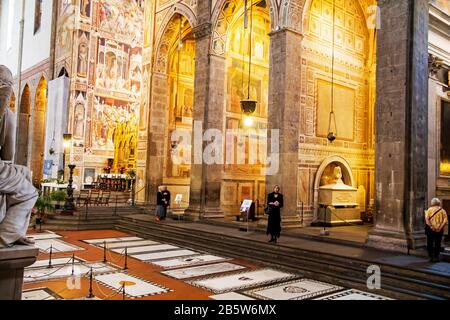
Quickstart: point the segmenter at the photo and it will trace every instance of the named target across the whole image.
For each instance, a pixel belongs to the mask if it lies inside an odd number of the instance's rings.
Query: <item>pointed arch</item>
[[[281,1],[279,17],[280,23],[279,22],[280,27],[286,27],[298,31],[302,33],[308,30],[306,27],[309,22],[309,11],[311,7],[313,0],[283,0]],[[352,1],[356,1],[363,12],[367,22],[367,20],[372,13],[368,8],[371,6],[376,5],[376,0],[349,0]]]
[[[168,70],[168,63],[169,53],[172,47],[174,42],[178,35],[179,31],[179,20],[181,16],[181,22],[183,26],[182,34],[182,38],[186,37],[190,33],[192,32],[193,26],[190,21],[183,13],[177,12],[171,12],[173,13],[167,16],[170,17],[165,24],[164,28],[161,29],[157,44],[155,47],[155,51],[156,59],[154,68],[154,72],[166,74]]]
[[[32,118],[32,127],[31,150],[31,169],[33,173],[33,184],[38,185],[43,176],[44,155],[45,155],[44,147],[45,143],[46,125],[47,97],[47,79],[42,75],[37,87],[35,97],[35,103]]]
[[[27,166],[28,164],[29,127],[31,107],[31,93],[29,85],[25,83],[22,93],[20,101],[19,114],[17,143],[16,150],[16,164]]]

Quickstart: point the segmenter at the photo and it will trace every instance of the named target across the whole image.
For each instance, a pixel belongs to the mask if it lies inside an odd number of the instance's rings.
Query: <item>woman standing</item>
[[[441,243],[443,235],[444,229],[448,222],[447,214],[445,210],[441,207],[441,201],[437,198],[433,198],[431,202],[431,207],[426,211],[425,216],[425,220],[426,226],[425,231],[427,238],[427,248],[430,259],[430,262],[439,262],[439,257],[441,249]]]
[[[280,192],[280,187],[277,185],[275,185],[272,193],[268,194],[268,198],[267,201],[269,209],[268,225],[267,230],[267,235],[271,236],[270,242],[276,243],[278,238],[280,237],[281,227],[281,215],[280,210],[283,206],[283,196]]]

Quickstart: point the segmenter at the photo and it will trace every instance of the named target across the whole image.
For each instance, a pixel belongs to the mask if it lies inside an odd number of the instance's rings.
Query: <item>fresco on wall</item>
[[[144,0],[99,0],[99,11],[98,20],[99,28],[105,31],[117,34],[129,40],[129,42],[136,44],[141,44],[143,40],[143,30],[144,16],[143,12]]]
[[[67,67],[72,80],[70,96],[70,128],[77,145],[85,147],[85,158],[88,157],[89,169],[92,175],[93,169],[98,174],[115,152],[116,145],[114,139],[114,135],[118,126],[126,124],[131,132],[135,132],[133,126],[137,128],[140,114],[145,117],[149,105],[141,100],[143,73],[142,60],[144,35],[144,0],[81,0],[77,1],[61,0],[60,4],[61,12],[58,23],[57,46],[57,59]],[[80,162],[80,175],[84,172],[83,164]],[[80,23],[75,23],[79,17]],[[123,163],[134,163],[128,162],[124,159]],[[148,82],[148,73],[145,78]]]
[[[123,101],[99,97],[95,97],[94,106],[94,110],[92,122],[93,126],[93,148],[101,150],[114,151],[114,135],[117,125],[131,121],[131,119],[135,119],[135,113],[136,107],[128,102],[127,101]]]

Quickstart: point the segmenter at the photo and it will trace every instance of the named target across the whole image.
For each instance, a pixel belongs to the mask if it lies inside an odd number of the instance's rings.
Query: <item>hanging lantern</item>
[[[332,48],[332,70],[331,93],[331,97],[330,110],[329,119],[328,132],[327,138],[330,143],[333,143],[337,138],[337,131],[338,131],[335,112],[334,113],[334,109],[335,97],[334,99],[335,92],[334,88],[335,84],[335,74],[334,76],[335,68],[335,39],[333,35]],[[333,1],[333,27],[332,34],[335,35],[335,20],[336,12],[335,1]],[[334,131],[332,127],[333,122],[334,124]]]
[[[336,139],[336,137],[333,132],[330,132],[327,137],[327,138],[330,142],[331,143],[335,141]]]
[[[241,109],[243,113],[247,116],[252,115],[256,110],[257,101],[250,99],[251,72],[252,62],[252,42],[253,20],[253,4],[251,0],[250,5],[250,19],[249,42],[249,57],[248,66],[249,64],[248,72],[247,95],[247,99],[240,101]],[[247,0],[246,0],[244,4],[244,30],[247,29],[248,21],[248,17]],[[243,60],[243,66],[245,63]]]
[[[247,115],[251,115],[252,114],[256,111],[256,106],[257,102],[258,101],[246,99],[248,100],[244,100],[240,101],[241,107],[242,112]]]

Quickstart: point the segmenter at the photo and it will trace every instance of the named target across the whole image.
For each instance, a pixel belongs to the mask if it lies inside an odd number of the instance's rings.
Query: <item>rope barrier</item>
[[[349,225],[352,226],[360,226],[360,224],[350,222],[342,218],[334,212],[331,211],[332,216],[333,215],[343,222],[344,222]]]
[[[61,270],[65,267],[66,267],[70,264],[71,264],[73,258],[72,257],[69,261],[64,264],[63,264],[58,268],[55,270],[51,270],[53,271],[49,273],[44,275],[38,276],[28,276],[27,278],[35,279],[42,278],[50,276],[55,273]]]

